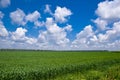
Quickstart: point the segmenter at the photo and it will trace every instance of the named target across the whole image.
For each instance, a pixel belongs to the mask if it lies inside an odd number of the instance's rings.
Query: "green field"
[[[90,51],[86,52],[72,51],[33,51],[20,51],[15,50],[15,51],[10,50],[6,51],[0,51],[0,80],[120,80],[120,52],[116,52],[98,51]]]

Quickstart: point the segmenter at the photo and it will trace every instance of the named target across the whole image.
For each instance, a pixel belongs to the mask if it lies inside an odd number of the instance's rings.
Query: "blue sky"
[[[119,42],[120,44],[120,34],[119,36],[120,30],[120,1],[118,0],[86,0],[88,1],[82,0],[73,1],[71,0],[21,0],[1,0],[0,3],[0,48],[9,48],[14,49],[12,48],[23,49],[49,49],[56,50],[54,49],[61,50],[65,49],[68,50],[118,50],[120,49]]]
[[[89,19],[94,19],[96,16],[94,11],[96,10],[97,6],[97,4],[102,0],[96,0],[94,1],[88,0],[88,2],[84,1],[85,0],[78,1],[72,2],[74,1],[66,0],[67,1],[63,0],[63,1],[58,0],[54,1],[48,0],[40,0],[42,1],[36,0],[21,0],[23,1],[17,0],[11,0],[11,5],[8,7],[1,10],[5,13],[3,14],[8,14],[4,17],[3,21],[7,23],[4,24],[7,25],[6,27],[10,30],[12,31],[16,29],[15,27],[17,27],[16,25],[12,25],[9,17],[9,13],[16,10],[18,8],[23,10],[26,14],[34,12],[36,10],[40,12],[43,19],[45,20],[46,16],[47,17],[45,13],[44,14],[45,5],[48,5],[46,4],[50,5],[50,7],[52,11],[53,12],[54,12],[57,6],[64,7],[65,7],[71,10],[73,14],[74,15],[71,15],[69,20],[68,23],[72,24],[72,25],[75,30],[74,32],[73,30],[73,34],[75,34],[85,27],[83,26],[85,26],[91,23],[91,20]],[[8,27],[11,26],[15,26],[11,28],[12,27]],[[32,25],[27,25],[30,26]],[[32,31],[31,29],[30,31]]]

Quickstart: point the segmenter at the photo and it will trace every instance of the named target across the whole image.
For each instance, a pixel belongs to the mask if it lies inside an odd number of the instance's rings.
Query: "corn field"
[[[19,51],[15,50],[15,51],[8,50],[6,51],[0,51],[0,80],[83,80],[81,79],[88,80],[120,80],[120,72],[119,74],[120,68],[120,53],[118,52],[99,51],[77,51]],[[78,79],[75,79],[76,78]]]

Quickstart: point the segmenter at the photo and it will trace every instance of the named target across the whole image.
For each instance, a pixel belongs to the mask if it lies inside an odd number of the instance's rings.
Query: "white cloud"
[[[72,44],[77,46],[77,45],[81,46],[81,44],[86,46],[89,42],[90,39],[94,39],[92,40],[96,39],[96,38],[92,29],[92,27],[93,26],[89,25],[87,26],[81,31],[76,35],[76,39],[72,42]]]
[[[95,11],[98,16],[98,17],[95,21],[94,19],[94,23],[97,25],[98,29],[96,30],[102,30],[103,32],[103,33],[99,31],[100,32],[96,34],[96,41],[93,42],[98,44],[92,44],[91,47],[94,46],[96,46],[95,50],[96,49],[104,49],[111,50],[115,50],[119,49],[119,46],[118,45],[120,41],[120,34],[119,36],[120,32],[120,0],[110,0],[112,1],[107,0],[106,1],[100,2],[98,5],[98,7],[96,11]]]
[[[35,45],[37,41],[37,39],[35,38],[26,37],[26,43],[33,45]]]
[[[65,7],[62,8],[58,6],[57,7],[55,11],[54,16],[56,21],[62,23],[67,21],[67,19],[66,18],[70,16],[71,14],[72,16],[72,12],[68,9]]]
[[[92,26],[87,26],[81,31],[76,35],[76,39],[74,40],[73,41],[71,44],[72,49],[84,49],[84,50],[88,49],[92,49],[97,50],[95,49],[102,50],[106,50],[104,49],[111,50],[118,50],[120,46],[118,45],[120,42],[120,15],[120,1],[118,0],[114,0],[110,1],[106,0],[107,1],[100,2],[98,5],[98,9],[97,7],[96,13],[98,16],[98,18],[97,19],[93,21],[96,25],[97,27],[96,31],[100,31],[98,32],[97,33],[92,30]]]
[[[51,41],[56,42],[54,43],[62,46],[65,46],[69,41],[70,40],[66,38],[67,34],[66,32],[55,23],[54,22],[52,18],[47,18],[46,25],[47,30],[48,34],[47,38],[48,36],[50,41],[53,40]]]
[[[57,33],[58,31],[62,31],[62,29],[58,26],[57,26],[56,22],[55,24],[52,18],[47,18],[46,25],[46,27],[49,33]]]
[[[98,17],[95,21],[94,19],[94,22],[100,31],[101,29],[102,31],[107,29],[107,25],[108,25],[107,21],[99,18]]]
[[[16,40],[21,41],[27,40],[25,38],[25,34],[27,31],[27,30],[21,27],[19,28],[17,28],[15,32],[12,32],[12,36],[11,36],[13,40],[14,40],[18,41]]]
[[[64,47],[69,43],[69,39],[65,36],[67,36],[67,31],[66,33],[64,29],[59,27],[55,22],[53,19],[54,18],[47,18],[46,23],[46,29],[48,30],[40,32],[39,38],[39,42],[48,44],[48,46],[54,45],[55,46],[60,46]]]
[[[26,17],[25,13],[20,9],[18,9],[15,11],[10,13],[10,17],[13,23],[24,26],[26,23],[25,17]]]
[[[9,35],[7,30],[1,21],[0,22],[0,37],[5,37]]]
[[[50,5],[46,4],[45,7],[44,13],[45,11],[45,13],[49,13],[50,15],[54,15],[53,14],[50,8]]]
[[[34,13],[29,13],[26,17],[26,21],[29,22],[27,21],[34,22],[34,24],[37,28],[38,27],[44,26],[44,22],[43,21],[41,22],[37,19],[41,18],[41,14],[37,11],[32,12]]]
[[[21,27],[17,28],[15,32],[10,32],[10,36],[9,36],[5,38],[1,37],[3,38],[0,38],[0,48],[4,48],[15,49],[37,49],[37,48],[36,44],[37,40],[36,38],[27,37],[26,34],[27,30]]]
[[[39,19],[40,17],[41,19],[41,14],[37,11],[32,12],[34,13],[30,13],[27,15],[25,14],[23,10],[19,9],[18,9],[15,11],[10,13],[10,17],[12,21],[12,23],[16,24],[20,26],[25,26],[26,25],[28,21],[32,23],[34,23],[35,26],[38,27],[44,26],[44,21],[40,22]]]
[[[10,4],[10,0],[0,0],[0,7],[4,8],[9,6]]]
[[[0,37],[7,37],[9,34],[3,23],[1,19],[5,16],[4,15],[0,10]]]
[[[99,33],[98,36],[99,41],[103,43],[107,41],[105,41],[107,38],[107,36],[101,33]]]
[[[10,49],[12,47],[12,43],[13,43],[10,39],[0,38],[0,49],[7,49],[5,48]]]
[[[108,29],[104,32],[106,33],[100,33],[100,32],[96,34],[92,29],[92,26],[88,25],[90,26],[87,26],[81,31],[76,35],[76,39],[73,41],[71,45],[72,49],[76,49],[80,50],[78,49],[90,50],[88,49],[93,50],[118,50],[120,46],[118,45],[120,42],[120,34],[119,36],[120,32],[120,21],[116,22],[114,22],[113,27],[110,29]]]
[[[120,19],[120,0],[113,0],[111,1],[107,0],[103,2],[100,2],[98,5],[97,11],[96,9],[96,14],[102,18],[105,19],[111,20],[116,19]]]
[[[120,21],[114,23],[112,28],[110,29],[108,29],[104,32],[106,33],[96,33],[92,30],[92,26],[91,25],[87,26],[81,31],[76,35],[76,39],[71,43],[71,47],[72,49],[83,50],[118,50],[120,46],[118,45],[120,42],[120,34],[119,36],[120,32]]]
[[[35,38],[29,37],[25,34],[29,31],[27,29],[20,27],[18,27],[15,31],[11,32],[8,33],[10,33],[7,39],[1,41],[4,41],[2,42],[6,41],[6,43],[5,44],[12,42],[11,43],[10,45],[9,43],[9,47],[14,48],[22,48],[27,47],[25,48],[26,50],[29,46],[29,48],[50,49],[64,49],[69,45],[70,41],[67,37],[67,31],[72,31],[72,25],[67,24],[65,27],[62,27],[58,26],[57,22],[56,21],[53,16],[50,18],[46,18],[46,22],[42,21],[40,23],[39,19],[41,16],[39,12],[37,11],[32,12],[34,13],[30,13],[27,15],[25,14],[23,10],[19,9],[17,9],[17,10],[10,13],[10,17],[12,21],[12,23],[19,25],[24,26],[26,25],[28,21],[32,23],[34,23],[35,26],[45,26],[46,30],[40,30],[40,35],[39,33],[38,38]],[[67,13],[63,13],[65,14],[61,17],[66,21],[67,20],[66,17],[68,17]],[[70,12],[66,9],[68,8],[60,8],[67,11],[66,12],[68,11],[68,13]],[[1,14],[1,19],[3,16],[1,12]],[[7,40],[8,40],[10,41],[7,42]],[[0,43],[1,45],[3,44],[1,43]]]
[[[107,43],[112,42],[113,42],[120,39],[120,34],[119,36],[120,32],[120,22],[115,22],[113,25],[112,29],[108,30],[107,30],[105,34],[99,34],[98,37],[99,35],[99,40],[103,42],[109,42]]]
[[[114,44],[113,46],[114,42],[115,41],[111,42],[106,41],[107,36],[101,33],[96,34],[93,30],[91,25],[86,26],[82,31],[81,31],[76,35],[76,39],[72,42],[71,47],[72,49],[79,50],[115,50],[115,46]],[[116,49],[118,49],[117,46]]]
[[[8,32],[3,23],[1,20],[3,18],[4,14],[0,11],[0,37],[1,35],[0,40],[0,47],[4,47],[3,48],[6,46],[1,46],[2,45],[8,44],[9,47],[18,48],[22,48],[29,49],[27,48],[38,49],[66,49],[89,50],[87,49],[95,50],[100,49],[105,50],[103,49],[111,50],[115,50],[119,49],[120,45],[120,10],[119,6],[120,2],[119,0],[113,0],[111,1],[107,0],[99,3],[97,8],[96,13],[98,16],[93,22],[95,23],[97,28],[93,28],[93,26],[91,25],[85,26],[83,30],[76,34],[76,37],[72,42],[71,39],[67,38],[69,30],[70,31],[72,31],[72,25],[69,25],[69,23],[65,23],[68,19],[67,19],[72,13],[70,10],[65,7],[56,7],[55,13],[53,14],[50,8],[50,5],[46,5],[46,7],[44,11],[45,13],[49,13],[52,17],[48,18],[46,18],[46,21],[40,21],[39,19],[41,18],[41,14],[36,10],[32,13],[29,13],[27,16],[21,9],[17,9],[16,11],[10,13],[10,17],[13,23],[23,26],[29,22],[33,23],[36,27],[39,27],[44,26],[44,29],[40,29],[39,32],[39,34],[37,38],[29,37],[25,34],[29,31],[27,29],[20,27],[15,30],[17,31],[12,32]],[[59,24],[60,23],[64,23],[63,25]],[[7,37],[6,39],[3,37]],[[65,25],[67,26],[62,26]]]
[[[11,36],[12,40],[17,42],[24,43],[33,44],[37,42],[38,41],[34,38],[30,38],[25,35],[27,31],[27,30],[21,27],[20,27],[16,29],[16,31],[11,33]]]
[[[119,22],[115,22],[113,25],[113,29],[117,32],[120,32],[120,20]]]
[[[84,30],[77,34],[77,38],[84,38],[85,37],[86,38],[92,36],[94,34],[92,28],[92,27],[93,26],[89,25],[85,27]]]
[[[20,41],[22,42],[11,40],[11,38],[7,38],[7,39],[0,38],[0,48],[4,49],[8,48],[6,49],[37,49],[38,47],[37,48],[36,43],[33,43],[32,39],[31,42],[24,42]],[[32,41],[32,45],[31,43]]]
[[[41,31],[38,37],[40,39],[38,40],[40,43],[44,43],[48,41],[47,40],[45,36],[46,34],[47,36],[47,31]]]
[[[63,28],[63,29],[67,31],[72,31],[72,25],[68,25]]]
[[[27,15],[26,18],[27,21],[34,22],[38,20],[41,16],[39,12],[38,11],[34,11],[34,12]]]
[[[46,24],[45,23],[44,21],[40,22],[41,21],[35,21],[34,24],[36,27],[42,27]]]
[[[4,16],[4,15],[0,10],[0,18],[1,20]]]

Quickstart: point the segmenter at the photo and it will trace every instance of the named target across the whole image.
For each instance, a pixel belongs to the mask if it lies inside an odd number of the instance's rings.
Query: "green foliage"
[[[92,69],[82,72],[73,73],[60,76],[55,78],[54,80],[120,80],[120,64],[116,64],[112,65],[110,67],[110,65],[105,68],[106,67],[98,66],[101,67],[103,70],[104,68],[104,71],[100,69],[100,68],[95,70],[93,69]]]
[[[119,75],[120,70],[120,66],[110,67],[108,66],[112,66],[120,63],[120,53],[103,51],[103,52],[98,51],[90,52],[78,52],[72,51],[74,52],[70,52],[64,51],[66,52],[58,51],[16,51],[18,50],[13,51],[9,51],[5,50],[7,51],[0,51],[0,80],[51,80],[74,80],[102,80],[100,79],[107,80],[120,79],[120,73]],[[74,78],[78,73],[79,77]],[[66,75],[66,78],[61,76]],[[107,71],[104,70],[108,69],[107,70]],[[113,70],[114,68],[114,72]]]

